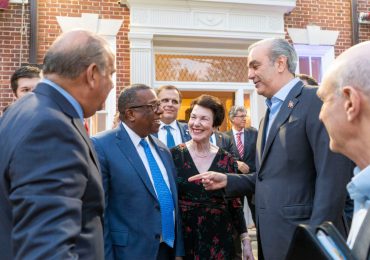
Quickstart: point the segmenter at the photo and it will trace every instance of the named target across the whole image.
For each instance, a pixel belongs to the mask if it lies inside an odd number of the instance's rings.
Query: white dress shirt
[[[171,126],[171,132],[173,136],[175,143],[176,146],[182,143],[183,143],[180,130],[179,128],[176,120],[175,120],[168,126]],[[167,125],[162,122],[161,123],[158,133],[158,139],[167,145],[167,130],[163,127]]]
[[[141,145],[140,142],[142,138],[139,136],[124,123],[122,122],[123,127],[124,127],[127,132],[137,151],[146,169],[150,179],[155,191],[156,192],[154,183],[152,175],[146,155],[144,149]],[[165,181],[170,191],[172,192],[170,188],[168,176],[168,174],[161,159],[152,143],[150,142],[148,137],[147,137],[145,138],[144,138],[148,143],[151,151],[159,167]]]

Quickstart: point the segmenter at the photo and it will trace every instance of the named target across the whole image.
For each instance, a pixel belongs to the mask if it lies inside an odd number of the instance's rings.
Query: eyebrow
[[[257,64],[257,65],[261,63],[257,62],[259,61],[253,60],[249,62],[248,67],[249,67],[253,66]]]

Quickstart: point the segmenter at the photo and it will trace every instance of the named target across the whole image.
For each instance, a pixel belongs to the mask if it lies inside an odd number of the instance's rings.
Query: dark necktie
[[[269,118],[270,110],[271,109],[267,108],[264,121],[262,141],[262,145],[261,154],[263,153],[267,137],[268,126],[269,124]]]
[[[172,195],[170,190],[165,182],[159,167],[154,157],[146,140],[141,138],[140,144],[144,149],[149,165],[151,171],[154,184],[160,206],[161,217],[162,229],[162,239],[169,247],[173,248],[175,236],[174,229],[174,221],[173,217],[174,205]]]
[[[167,136],[167,147],[170,148],[174,147],[175,145],[174,137],[173,136],[171,132],[171,129],[172,127],[168,125],[165,125],[164,128],[166,129],[167,133],[166,138]]]

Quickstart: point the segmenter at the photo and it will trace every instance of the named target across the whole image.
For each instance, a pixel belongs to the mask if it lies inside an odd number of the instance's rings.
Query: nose
[[[253,79],[255,75],[254,70],[250,68],[248,70],[248,79],[254,80]]]

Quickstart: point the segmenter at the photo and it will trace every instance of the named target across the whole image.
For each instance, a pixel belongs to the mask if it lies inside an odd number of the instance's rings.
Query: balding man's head
[[[45,55],[43,67],[43,73],[46,77],[49,74],[56,74],[61,77],[69,78],[73,79],[78,77],[90,64],[95,63],[101,72],[104,73],[108,63],[109,58],[113,56],[112,52],[110,51],[108,43],[101,37],[93,33],[83,30],[74,30],[63,34],[56,39]]]
[[[340,91],[341,88],[345,86],[352,86],[362,90],[370,97],[370,40],[356,45],[350,48],[341,54],[334,62],[331,67],[325,75],[322,82],[326,82],[330,81],[331,86],[337,91]]]

